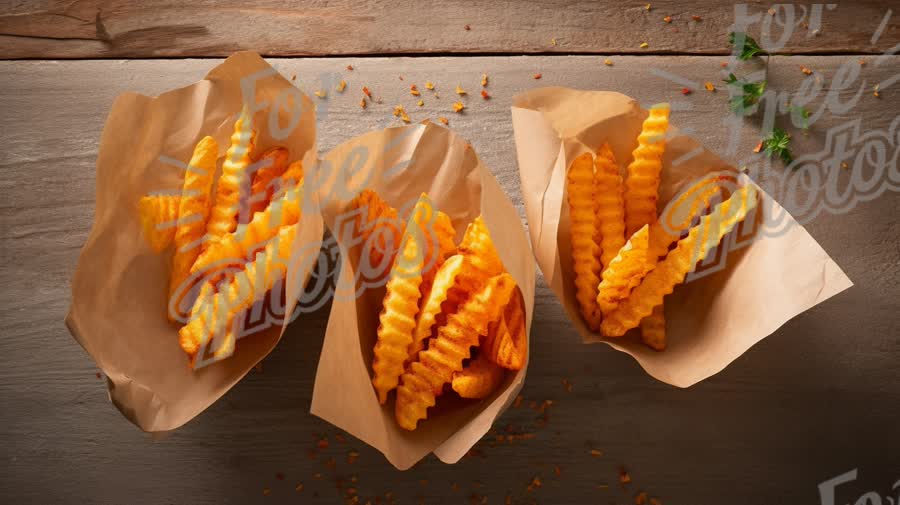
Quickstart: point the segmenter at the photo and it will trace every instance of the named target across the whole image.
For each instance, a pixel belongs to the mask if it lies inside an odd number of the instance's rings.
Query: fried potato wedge
[[[515,281],[507,272],[490,279],[486,285],[461,306],[457,312],[449,316],[446,324],[438,329],[428,348],[419,353],[418,360],[412,362],[401,378],[401,383],[397,390],[397,401],[395,407],[395,414],[398,424],[405,429],[414,431],[419,420],[427,418],[427,408],[434,405],[436,397],[442,395],[444,385],[451,382],[455,373],[463,370],[463,361],[469,358],[471,347],[479,345],[479,336],[487,333],[489,324],[500,318],[504,306],[508,303],[516,288]]]
[[[479,354],[461,371],[454,374],[451,383],[452,388],[461,398],[482,399],[490,395],[502,383],[505,372],[503,368],[494,363],[483,354]]]
[[[675,286],[683,281],[685,277],[721,240],[730,231],[757,205],[758,192],[751,184],[733,192],[730,198],[714,208],[709,215],[703,217],[698,225],[690,229],[687,237],[679,241],[676,247],[657,265],[619,306],[602,321],[601,328],[602,334],[611,337],[621,336],[630,329],[636,327],[643,318],[651,314],[654,308],[662,304],[664,296],[672,292]]]
[[[595,231],[595,218],[593,194],[593,161],[590,153],[583,153],[572,162],[567,173],[567,197],[570,219],[570,234],[576,296],[582,316],[589,327],[596,332],[599,328],[601,314],[597,304],[597,287],[599,283],[600,263],[597,251],[597,245],[594,241]]]

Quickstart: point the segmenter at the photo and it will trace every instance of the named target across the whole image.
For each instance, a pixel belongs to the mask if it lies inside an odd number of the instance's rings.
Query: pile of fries
[[[187,167],[180,195],[148,195],[141,198],[139,208],[144,234],[151,247],[159,254],[172,245],[174,249],[170,272],[167,315],[170,321],[188,321],[179,331],[179,344],[194,364],[198,351],[210,349],[217,360],[233,355],[236,339],[245,311],[265,298],[267,293],[284,279],[301,215],[303,190],[303,166],[299,160],[289,163],[289,151],[283,147],[274,147],[261,153],[255,152],[257,134],[248,111],[244,109],[235,124],[218,180],[214,180],[217,170],[218,144],[211,136],[204,137],[196,146]]]
[[[398,221],[398,212],[370,190],[365,190],[351,203],[351,209],[360,210],[355,226],[365,246],[363,251],[371,265],[390,264],[374,350],[372,382],[380,403],[385,404],[391,391],[396,390],[395,415],[397,423],[404,429],[413,430],[448,387],[462,398],[482,399],[488,396],[500,386],[507,370],[520,370],[525,364],[527,353],[524,300],[512,276],[505,270],[481,216],[469,224],[460,244],[455,243],[456,231],[447,215],[435,208],[425,193],[419,198],[406,221]]]
[[[642,127],[632,161],[628,164],[624,181],[611,149],[605,143],[594,153],[585,153],[574,159],[568,170],[566,187],[570,218],[570,235],[576,296],[582,316],[589,327],[606,337],[622,337],[628,330],[640,326],[642,342],[659,352],[667,348],[664,299],[711,250],[757,206],[758,194],[752,184],[737,188],[722,176],[707,177],[694,183],[671,204],[663,216],[657,216],[657,204],[666,134],[669,124],[669,105],[663,104],[651,109]]]

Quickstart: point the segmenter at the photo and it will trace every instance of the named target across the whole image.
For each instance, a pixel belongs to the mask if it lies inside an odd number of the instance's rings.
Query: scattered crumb
[[[682,95],[688,95],[692,93],[691,89],[690,89],[686,87],[682,87],[680,91]]]
[[[321,438],[317,443],[317,447],[320,449],[327,449],[329,446],[329,442],[327,438]]]
[[[599,450],[595,449],[591,449],[590,454],[594,457],[601,457],[603,454],[603,452]]]
[[[650,10],[651,12],[651,4],[649,3],[645,5],[645,10],[649,12]]]
[[[702,17],[697,15],[692,15],[691,17],[693,21],[697,22],[701,22],[702,21]]]
[[[672,17],[667,15],[667,16],[664,17],[663,20],[665,23],[671,23],[672,21]]]
[[[420,96],[420,93],[418,89],[416,84],[412,84],[410,87],[410,91],[411,95],[416,96]]]
[[[451,106],[453,107],[453,111],[457,113],[461,113],[465,107],[465,105],[461,102],[456,102]]]
[[[404,80],[403,76],[402,75],[398,75],[398,79],[402,81],[403,80]]]
[[[449,125],[449,122],[448,118],[441,116],[442,117],[438,117],[438,121],[443,124],[445,125]],[[469,451],[470,454],[473,451]]]
[[[879,84],[876,84],[874,87],[873,92],[873,96],[878,97],[880,97],[879,88]]]
[[[542,78],[542,74],[541,73],[537,73],[533,75],[533,78],[537,80]]]
[[[358,459],[360,454],[357,450],[352,450],[348,452],[347,459],[347,464],[351,464],[355,463]]]
[[[722,68],[726,68],[728,66],[728,62],[726,61],[724,61],[720,63],[720,65]]]
[[[573,389],[573,385],[571,383],[568,379],[565,378],[560,381],[567,392],[571,393]]]
[[[867,63],[868,62],[864,59],[860,59],[859,58],[858,63],[861,66],[865,66]]]
[[[800,69],[803,74],[807,75],[811,75],[813,72],[812,70],[804,66],[801,66]]]
[[[491,97],[487,91],[488,90],[482,89],[480,93],[483,99],[487,100],[491,98]]]
[[[425,85],[426,89],[430,90],[434,90],[435,86],[431,81],[426,81]]]
[[[470,31],[471,29],[470,25],[469,24],[467,24],[463,26],[466,31]]]
[[[849,166],[846,162],[842,162],[841,164],[841,168],[844,169],[848,169],[849,167]]]
[[[465,90],[459,85],[457,85],[455,89],[455,91],[458,95],[462,96],[467,94]]]
[[[531,481],[526,488],[527,492],[531,492],[535,489],[539,488],[542,486],[542,482],[540,478],[541,477],[535,476]]]
[[[488,75],[485,73],[483,73],[481,79],[481,85],[482,87],[486,87],[488,84]]]
[[[426,479],[419,479],[419,484],[424,486],[428,484],[428,480]]]
[[[607,66],[613,66],[614,63],[613,62],[610,58],[606,58],[603,63]]]
[[[595,486],[596,489],[604,489],[604,490],[609,488],[610,487],[606,484],[600,484]]]
[[[713,92],[716,91],[716,87],[715,86],[712,82],[708,81],[704,83],[705,90]]]
[[[295,488],[296,493],[297,492],[299,492],[303,491],[304,486],[303,483],[298,483]]]
[[[360,107],[364,109],[367,107],[367,103],[365,97],[362,97],[359,103]]]
[[[99,379],[102,377],[102,376],[100,372],[96,372],[95,375],[96,378]]]
[[[520,408],[524,399],[522,395],[521,394],[516,397],[516,398],[513,405],[513,408]]]
[[[648,494],[643,491],[635,495],[635,505],[645,505],[647,504]]]
[[[647,42],[642,42],[639,47],[643,49],[643,48],[647,48],[649,47],[649,43]]]
[[[297,75],[296,74],[292,74],[291,79],[293,81],[295,81],[297,77]]]
[[[283,473],[279,472],[278,471],[275,475],[276,479],[279,480],[285,480],[285,476]]]
[[[659,499],[655,498],[650,498],[649,503],[651,505],[662,505],[662,503]]]
[[[424,106],[424,101],[420,99],[420,100],[417,101],[417,106],[421,107]]]
[[[557,39],[555,38],[551,38],[551,42],[550,40],[552,46],[557,46]]]
[[[776,14],[776,10],[773,8],[771,8],[767,10],[767,12],[770,16],[774,16]]]
[[[321,99],[323,99],[327,97],[327,92],[323,90],[319,89],[321,90],[316,90],[314,93],[314,95]]]
[[[336,89],[339,92],[343,92],[346,88],[347,84],[345,80],[341,80],[338,85]]]
[[[561,468],[557,465],[555,465],[553,470],[556,477],[560,477],[561,475]]]
[[[370,90],[366,87],[368,86],[363,86],[362,90],[363,92],[367,97],[371,99],[372,98],[372,94]]]
[[[631,482],[631,478],[629,474],[624,467],[620,468],[619,475],[619,480],[620,482],[623,486]]]
[[[347,70],[349,71],[353,71],[354,69],[354,67],[353,66],[348,64],[346,67]]]
[[[761,140],[755,147],[753,150],[754,153],[759,153],[762,149],[763,143]]]
[[[265,488],[262,490],[262,494],[265,496],[269,496],[271,493],[271,489],[269,488]]]

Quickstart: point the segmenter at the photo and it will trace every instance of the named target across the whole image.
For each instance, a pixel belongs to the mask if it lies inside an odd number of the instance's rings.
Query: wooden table
[[[529,370],[522,407],[505,413],[472,456],[450,467],[430,457],[408,472],[397,472],[376,452],[352,438],[340,443],[335,429],[307,413],[328,307],[293,325],[265,363],[207,411],[175,433],[155,437],[141,433],[110,405],[102,378],[62,324],[70,299],[69,280],[92,219],[95,158],[100,131],[115,95],[129,90],[153,95],[195,81],[235,49],[254,49],[310,92],[320,87],[319,77],[332,73],[348,80],[348,90],[320,102],[319,144],[323,151],[352,136],[395,123],[392,106],[403,103],[414,120],[447,115],[451,127],[465,135],[522,211],[509,108],[513,94],[539,85],[619,90],[647,104],[667,100],[677,104],[674,122],[692,127],[698,140],[723,153],[729,148],[727,92],[703,90],[705,80],[721,85],[734,6],[716,2],[617,2],[493,3],[477,7],[462,1],[432,2],[406,8],[399,1],[277,2],[138,2],[133,0],[64,2],[47,0],[0,6],[0,57],[18,61],[0,61],[0,101],[2,105],[2,265],[0,269],[0,356],[0,440],[5,468],[0,476],[0,493],[8,503],[340,503],[345,495],[334,481],[357,488],[363,500],[391,491],[398,503],[466,503],[475,494],[500,504],[508,494],[517,503],[632,503],[641,490],[667,504],[779,504],[820,503],[818,484],[858,468],[857,480],[839,485],[835,503],[851,503],[868,491],[897,501],[900,473],[900,310],[900,200],[892,189],[839,215],[824,212],[805,225],[855,283],[854,287],[792,320],[721,373],[684,391],[650,379],[631,359],[602,345],[582,346],[554,296],[539,278]],[[898,119],[900,86],[890,84],[900,65],[900,56],[876,56],[898,51],[900,3],[893,1],[840,2],[833,10],[822,6],[821,25],[801,26],[781,51],[767,61],[769,87],[795,91],[810,70],[823,81],[822,101],[842,63],[862,64],[856,86],[836,93],[846,102],[865,78],[858,104],[843,113],[828,111],[805,133],[793,128],[795,154],[825,149],[828,131],[857,117],[864,131],[886,130]],[[758,120],[746,119],[730,159],[739,164],[759,159],[752,151],[760,137]],[[417,108],[407,86],[434,80],[444,95]],[[465,115],[449,112],[456,83],[470,90]],[[536,433],[535,439],[497,443],[507,424]],[[537,429],[531,402],[553,401],[547,426]],[[364,111],[357,104],[363,84],[383,100]],[[477,96],[482,72],[490,75],[489,102]],[[331,443],[312,460],[308,453],[324,435]],[[621,487],[618,473],[624,465],[633,482]],[[753,3],[747,9],[764,17],[769,5]],[[770,174],[759,182],[773,192],[776,178]],[[362,453],[355,465],[345,462],[350,450]],[[525,491],[536,476],[543,486]],[[881,82],[880,98],[873,96],[873,84]]]

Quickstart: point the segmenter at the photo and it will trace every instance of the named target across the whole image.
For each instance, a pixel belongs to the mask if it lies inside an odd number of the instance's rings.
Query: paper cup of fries
[[[615,92],[577,90],[555,87],[532,90],[514,98],[512,114],[522,188],[533,249],[541,270],[586,343],[603,342],[634,357],[651,376],[675,386],[688,387],[716,373],[791,318],[851,286],[850,280],[811,236],[784,209],[745,175],[669,124],[669,107],[662,103],[644,111],[634,99]]]
[[[304,189],[303,168],[316,166],[315,112],[311,100],[254,53],[236,53],[195,84],[152,97],[129,93],[117,97],[103,130],[97,163],[95,220],[72,280],[72,303],[66,322],[71,332],[107,375],[111,401],[133,422],[146,431],[164,431],[179,427],[219,398],[271,350],[294,315],[301,292],[320,248],[323,224],[314,193]]]
[[[379,449],[395,467],[405,470],[432,451],[447,464],[457,462],[490,428],[491,424],[516,396],[523,383],[527,367],[528,335],[534,298],[534,269],[526,235],[518,214],[488,169],[479,161],[470,144],[447,129],[427,122],[369,133],[338,146],[321,159],[316,182],[325,222],[332,235],[325,249],[340,251],[340,273],[315,381],[311,412]]]

